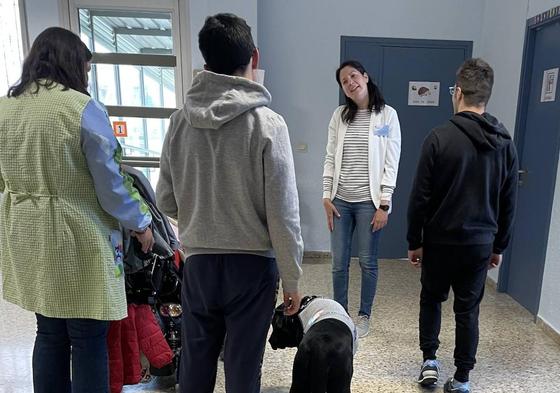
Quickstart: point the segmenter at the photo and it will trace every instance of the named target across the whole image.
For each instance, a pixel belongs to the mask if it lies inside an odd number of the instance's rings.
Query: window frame
[[[173,67],[175,72],[175,88],[176,106],[180,107],[185,93],[192,83],[192,67],[188,7],[187,1],[181,0],[59,0],[61,23],[78,35],[80,31],[79,9],[88,9],[105,11],[156,12],[165,12],[171,15],[172,36],[173,44],[172,54],[158,54],[98,53],[93,53],[92,64],[111,64],[140,66]],[[107,110],[110,116],[162,119],[168,119],[177,108],[163,107],[124,106],[106,105]],[[148,168],[159,167],[159,157],[150,157],[124,156],[123,162],[139,167],[144,167]],[[162,100],[162,105],[166,104]]]
[[[27,19],[25,0],[18,0],[19,16],[21,33],[20,31],[22,41],[23,57],[25,58],[29,52],[30,48],[30,44],[28,28]]]

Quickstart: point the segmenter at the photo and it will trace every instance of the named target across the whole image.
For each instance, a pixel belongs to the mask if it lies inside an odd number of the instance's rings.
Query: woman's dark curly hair
[[[57,84],[63,85],[65,90],[72,89],[87,94],[87,64],[92,58],[92,54],[87,47],[75,33],[59,27],[50,27],[43,31],[35,40],[23,64],[22,73],[18,82],[9,88],[8,97],[17,97],[33,86],[37,87],[33,93],[37,93],[40,86],[51,87]]]

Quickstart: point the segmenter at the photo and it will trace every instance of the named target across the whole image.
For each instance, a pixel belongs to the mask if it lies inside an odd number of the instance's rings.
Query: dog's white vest
[[[358,346],[357,334],[355,324],[341,305],[337,302],[331,299],[317,298],[311,301],[298,315],[302,323],[304,334],[316,323],[322,320],[329,319],[336,319],[346,324],[349,328],[352,334],[353,340],[353,353],[356,353]]]

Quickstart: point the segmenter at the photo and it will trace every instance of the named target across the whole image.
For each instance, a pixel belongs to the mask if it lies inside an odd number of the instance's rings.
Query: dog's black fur
[[[346,324],[336,319],[324,319],[311,326],[307,333],[303,336],[303,328],[298,316],[287,317],[283,315],[283,308],[278,307],[273,320],[273,333],[269,341],[273,349],[297,346],[298,350],[294,360],[290,393],[351,393],[350,386],[353,373],[353,338],[352,333]]]
[[[351,393],[350,387],[353,371],[353,338],[348,326],[339,320],[327,319],[318,322],[305,334],[298,348],[294,361],[292,377],[291,393]]]

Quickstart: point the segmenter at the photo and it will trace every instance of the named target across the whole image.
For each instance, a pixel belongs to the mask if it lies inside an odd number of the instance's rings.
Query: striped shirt
[[[368,138],[371,113],[369,110],[358,110],[354,119],[349,125],[344,139],[341,169],[336,197],[347,202],[362,202],[371,200],[371,195],[369,183],[368,152]]]
[[[371,112],[366,109],[364,110],[358,110],[354,119],[349,125],[344,139],[342,161],[336,197],[350,203],[372,201],[371,195],[369,177],[369,137]],[[333,186],[333,178],[326,175],[323,179],[323,191],[330,193]],[[381,185],[382,194],[388,194],[388,201],[395,188]]]

